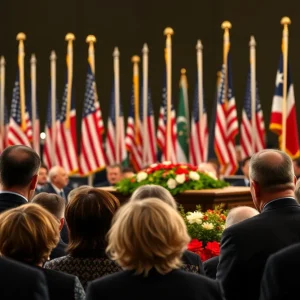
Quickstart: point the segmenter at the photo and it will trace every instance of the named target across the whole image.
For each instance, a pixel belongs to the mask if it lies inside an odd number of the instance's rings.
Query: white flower
[[[195,223],[200,224],[202,223],[203,214],[200,212],[196,211],[194,212],[189,212],[187,216],[186,216],[189,223],[191,224]]]
[[[194,171],[190,171],[189,174],[189,178],[194,181],[196,181],[200,179],[200,175],[196,172]]]
[[[148,177],[148,174],[147,173],[142,171],[143,172],[139,172],[136,177],[137,178],[137,182],[140,182],[144,180]]]
[[[169,189],[174,189],[177,185],[176,180],[175,180],[171,178],[167,181],[167,185]]]
[[[216,180],[217,180],[217,177],[215,173],[211,172],[206,172],[207,175]]]
[[[211,230],[214,229],[214,225],[213,224],[208,222],[204,222],[202,225],[203,228],[207,230]]]
[[[150,168],[154,168],[157,167],[158,164],[156,163],[153,164],[152,165],[151,163]]]
[[[183,184],[185,181],[185,174],[179,174],[177,175],[176,175],[175,179],[178,184]]]
[[[169,161],[165,161],[161,164],[166,165],[170,165],[172,163]]]

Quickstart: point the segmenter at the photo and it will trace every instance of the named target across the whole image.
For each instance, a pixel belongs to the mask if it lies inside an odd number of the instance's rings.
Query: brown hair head
[[[48,258],[52,250],[57,244],[59,240],[59,223],[54,216],[38,204],[28,204],[6,211],[0,215],[0,253],[5,256],[12,258],[16,260],[35,265],[45,262]]]
[[[102,254],[107,244],[106,239],[106,235],[110,227],[113,216],[120,205],[119,200],[113,195],[105,191],[94,188],[83,190],[75,194],[73,199],[67,205],[65,217],[69,228],[69,239],[68,252],[72,255],[78,257],[96,257]]]

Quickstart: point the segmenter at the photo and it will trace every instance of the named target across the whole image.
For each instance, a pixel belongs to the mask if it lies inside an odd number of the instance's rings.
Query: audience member
[[[283,249],[270,256],[266,264],[261,284],[261,291],[260,300],[280,300],[297,299],[299,296],[299,289],[298,285],[299,281],[299,277],[297,273],[300,267],[300,260],[299,256],[300,250],[300,244],[296,244]]]
[[[251,300],[259,299],[260,284],[263,273],[264,267],[269,256],[279,250],[292,244],[300,241],[300,207],[294,198],[295,179],[292,161],[288,155],[281,151],[277,150],[264,150],[252,155],[250,162],[250,188],[253,200],[255,206],[261,214],[230,227],[223,232],[221,243],[221,250],[217,274],[217,278],[223,286],[226,298],[232,300],[238,299]]]
[[[126,167],[128,168],[123,168],[122,171],[122,179],[128,179],[132,178],[135,174],[132,168]]]
[[[240,165],[242,172],[244,176],[244,178],[236,181],[233,184],[233,186],[243,186],[248,187],[250,186],[249,175],[249,164],[251,157],[247,157],[241,161]]]
[[[113,220],[113,224],[108,236],[108,243],[107,252],[125,271],[110,275],[97,280],[90,284],[87,291],[87,300],[106,299],[114,300],[125,299],[181,299],[222,299],[218,282],[199,275],[180,270],[182,254],[190,240],[185,224],[181,216],[169,205],[156,198],[149,198],[142,201],[131,201],[120,208]]]
[[[37,193],[41,192],[43,187],[48,183],[48,169],[46,165],[42,164],[41,165],[38,172],[38,180],[36,190]]]
[[[299,179],[300,177],[300,157],[299,157],[293,160],[293,162],[294,172],[297,179]]]
[[[72,189],[68,195],[67,200],[68,203],[72,201],[72,200],[78,192],[82,192],[84,190],[92,188],[91,186],[87,185],[83,185],[81,186],[80,186],[74,189]]]
[[[173,197],[169,191],[163,187],[156,185],[144,185],[135,190],[130,199],[131,202],[143,200],[149,198],[154,198],[159,199],[167,204],[176,210],[177,210],[177,206],[175,201]],[[197,273],[204,275],[204,271],[202,262],[199,255],[185,249],[182,256],[183,266],[182,264],[182,269],[186,271]]]
[[[0,257],[0,277],[1,287],[0,291],[2,300],[17,300],[21,299],[42,300],[49,300],[47,283],[44,275],[41,271],[15,261]]]
[[[51,270],[46,270],[42,268],[43,265],[48,258],[52,250],[56,245],[59,239],[59,222],[46,210],[38,204],[29,204],[6,211],[0,215],[0,253],[5,256],[35,267],[42,271],[45,275],[48,287],[49,299],[57,300],[74,299],[84,299],[85,293],[77,277]]]
[[[120,271],[120,267],[106,256],[105,249],[107,245],[106,235],[110,227],[112,218],[120,204],[117,198],[111,194],[102,190],[91,188],[86,190],[84,189],[74,195],[74,197],[67,206],[65,215],[69,230],[69,244],[67,250],[68,255],[64,257],[58,258],[46,263],[46,268],[64,272],[77,276],[80,280],[85,289],[88,282],[95,279],[108,274]]]
[[[109,186],[113,186],[117,183],[122,179],[122,169],[121,165],[117,164],[113,165],[111,165],[106,167],[106,176],[107,180],[97,185],[99,187]]]
[[[61,231],[65,223],[64,215],[65,213],[65,200],[61,197],[55,194],[50,194],[42,192],[34,197],[32,200],[32,203],[35,203],[40,205],[46,209],[48,211],[60,222],[59,229]],[[50,255],[50,259],[58,258],[66,255],[66,249],[67,245],[65,244],[61,238],[60,238],[58,243],[57,245],[52,251]]]
[[[0,182],[1,186],[0,199],[0,213],[8,209],[16,207],[26,203],[31,200],[36,187],[38,175],[38,170],[40,166],[40,159],[37,153],[32,149],[25,146],[17,145],[8,147],[3,151],[0,157]]]
[[[227,228],[231,226],[241,222],[247,219],[251,218],[259,213],[257,210],[251,207],[245,206],[239,206],[241,207],[236,207],[230,210],[227,216],[225,224],[225,228]],[[207,260],[203,263],[204,269],[206,276],[207,276],[213,279],[216,279],[217,268],[219,261],[219,256],[215,256]]]
[[[67,201],[67,198],[69,193],[71,189],[67,186],[69,181],[69,179],[68,175],[63,167],[59,166],[55,166],[50,169],[49,174],[49,178],[50,182],[43,187],[42,192],[52,193],[56,194],[60,196]]]

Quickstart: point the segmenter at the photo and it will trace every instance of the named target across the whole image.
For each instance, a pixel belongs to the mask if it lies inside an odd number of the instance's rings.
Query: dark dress
[[[84,289],[86,289],[87,283],[100,277],[117,272],[121,271],[121,269],[116,263],[105,256],[96,258],[89,258],[73,257],[69,255],[49,261],[45,264],[45,268],[63,272],[74,275],[78,277]]]
[[[229,300],[255,300],[259,298],[261,280],[266,262],[270,255],[292,244],[300,242],[300,207],[294,198],[280,198],[269,203],[263,208],[262,213],[228,228],[224,231],[222,236],[217,278],[221,283],[224,289],[225,297]]]
[[[90,283],[87,292],[87,296],[86,300],[118,300],[122,299],[139,300],[163,300],[167,299],[178,300],[219,300],[223,299],[221,289],[219,283],[203,276],[183,271],[178,269],[170,272],[165,275],[161,275],[157,271],[152,269],[146,278],[144,275],[135,275],[135,271],[124,271],[101,278]]]

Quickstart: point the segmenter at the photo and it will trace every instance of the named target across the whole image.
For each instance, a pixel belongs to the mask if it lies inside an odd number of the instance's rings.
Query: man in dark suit
[[[260,300],[270,300],[277,299],[275,300],[299,299],[299,277],[294,273],[299,271],[300,265],[300,260],[299,256],[300,250],[300,244],[296,244],[289,247],[285,248],[278,252],[270,256],[267,262],[261,284],[261,291]]]
[[[49,174],[49,181],[41,190],[41,192],[52,193],[56,194],[62,197],[67,202],[68,193],[72,190],[68,187],[69,179],[68,175],[63,167],[59,166],[55,166],[50,169]]]
[[[229,227],[259,214],[259,212],[255,209],[251,207],[245,206],[239,206],[241,207],[236,207],[230,210],[227,216],[225,224],[225,228],[229,228]],[[212,278],[212,279],[216,279],[217,268],[219,261],[219,256],[218,256],[210,258],[203,263],[204,269],[206,276]]]
[[[53,215],[60,222],[60,226],[59,228],[61,231],[65,223],[65,217],[64,219],[65,211],[65,200],[61,197],[55,194],[51,194],[43,192],[35,196],[32,200],[33,203],[37,203],[43,207]],[[51,260],[56,258],[61,257],[66,255],[66,250],[67,246],[63,241],[61,237],[57,245],[52,251],[50,255]]]
[[[226,299],[231,300],[254,300],[259,298],[261,280],[266,262],[269,256],[283,248],[295,243],[300,242],[300,207],[294,198],[295,179],[292,161],[288,155],[281,151],[268,149],[258,152],[251,157],[250,164],[250,187],[253,200],[255,206],[261,214],[230,227],[223,232],[221,243],[221,248],[218,268],[216,277],[222,284],[225,294]]]
[[[98,187],[113,186],[117,183],[122,179],[122,169],[121,165],[117,164],[113,165],[111,165],[106,167],[106,181],[100,183],[96,185]]]
[[[21,299],[44,300],[48,300],[48,290],[46,280],[44,275],[41,271],[20,263],[4,258],[0,258],[0,298],[3,300],[17,300]]]
[[[38,180],[36,188],[36,194],[42,191],[43,187],[48,183],[48,169],[46,165],[42,164],[41,165],[38,172]]]
[[[0,182],[1,186],[0,197],[0,213],[11,208],[17,207],[30,201],[34,193],[36,187],[38,175],[38,170],[40,166],[40,159],[37,153],[32,149],[28,147],[20,145],[7,147],[0,156]]]

